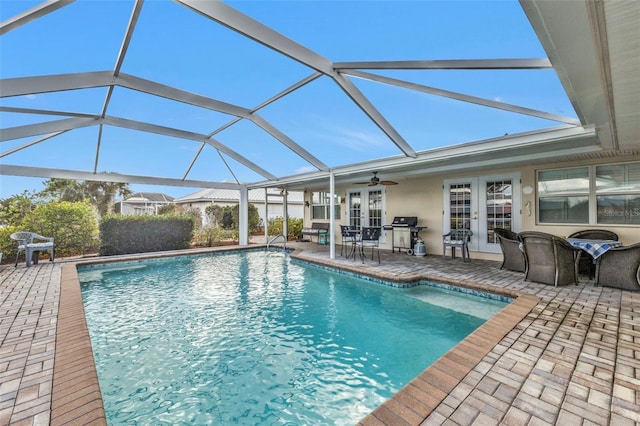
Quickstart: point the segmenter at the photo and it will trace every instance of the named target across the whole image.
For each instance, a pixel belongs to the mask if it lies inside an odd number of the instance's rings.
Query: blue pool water
[[[288,424],[355,424],[506,304],[427,286],[400,289],[293,261],[284,254],[253,251],[218,255],[183,257],[78,268],[89,329],[109,424]]]

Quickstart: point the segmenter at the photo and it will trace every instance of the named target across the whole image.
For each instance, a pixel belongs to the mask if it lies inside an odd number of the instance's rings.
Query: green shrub
[[[12,233],[20,231],[17,227],[13,226],[0,227],[0,253],[3,253],[2,261],[3,263],[14,262],[17,250],[17,243],[9,238]]]
[[[98,244],[98,229],[96,213],[88,201],[79,202],[49,201],[50,202],[35,205],[33,209],[25,214],[20,222],[0,228],[0,250],[3,254],[3,262],[14,261],[17,250],[17,242],[10,239],[12,233],[20,231],[33,232],[45,237],[54,237],[55,257],[64,257],[74,255],[80,255],[97,250]]]
[[[288,232],[288,238],[298,238],[301,234],[303,226],[303,218],[294,218],[288,217],[288,224],[287,228]],[[282,226],[283,224],[283,217],[276,217],[268,220],[268,234],[272,236],[281,235],[283,232]]]
[[[176,250],[189,248],[194,234],[194,218],[189,216],[150,216],[146,215],[134,216],[109,215],[103,218],[100,227],[100,237],[101,241],[100,252],[102,256],[108,255],[138,253],[171,250]]]
[[[211,227],[205,227],[196,232],[193,242],[194,245],[202,247],[211,247],[219,245],[224,241],[238,241],[238,232],[235,230],[226,230],[219,226],[213,226]]]
[[[98,232],[96,212],[88,201],[77,202],[57,201],[51,201],[39,205],[25,217],[20,227],[22,231],[34,232],[45,237],[53,237],[56,257],[62,257],[74,255],[82,255],[96,249],[98,244],[97,238]]]

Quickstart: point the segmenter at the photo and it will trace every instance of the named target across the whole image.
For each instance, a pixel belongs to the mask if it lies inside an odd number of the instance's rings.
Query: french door
[[[379,186],[375,188],[352,189],[347,191],[347,203],[348,207],[347,214],[347,223],[351,226],[359,229],[363,227],[382,227],[385,223],[385,192],[384,187]],[[384,242],[384,233],[382,231],[380,241]]]
[[[518,174],[509,174],[507,175],[474,177],[470,178],[445,180],[443,185],[444,191],[444,217],[443,230],[445,234],[453,229],[470,229],[473,233],[469,250],[496,253],[500,252],[499,243],[493,229],[502,228],[519,232],[521,223],[520,204],[520,178]]]

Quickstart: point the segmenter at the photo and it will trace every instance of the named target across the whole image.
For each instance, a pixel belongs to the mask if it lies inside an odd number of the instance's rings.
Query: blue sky
[[[517,1],[243,1],[226,3],[332,61],[545,58],[545,54]],[[144,6],[121,72],[251,109],[312,73],[310,69],[237,34],[176,3],[162,0],[148,0]],[[0,37],[0,77],[5,78],[113,70],[134,2],[127,0],[108,1],[80,0]],[[322,77],[259,111],[260,115],[330,167],[401,154],[397,147],[358,109],[330,78]],[[413,148],[419,151],[553,126],[559,123],[492,109],[355,78],[350,78]],[[485,71],[403,71],[375,71],[380,75],[567,116],[576,116],[553,70]],[[182,178],[199,147],[199,143],[105,125],[97,171]],[[106,114],[206,134],[231,121],[234,117],[117,87]],[[5,164],[93,171],[98,128],[94,126],[69,132],[0,159]],[[287,176],[314,168],[250,122],[244,120],[216,135],[218,140],[275,175]],[[105,87],[0,99],[2,106],[100,114],[106,93]],[[186,177],[201,180],[255,182],[263,178],[207,145]],[[0,176],[0,198],[40,188],[44,179]],[[53,116],[0,112],[0,129],[61,119]],[[39,3],[30,1],[1,0],[0,17],[3,21]],[[133,191],[164,192],[175,197],[194,192],[199,188],[163,187],[131,184]],[[38,138],[34,137],[2,142],[2,153]]]

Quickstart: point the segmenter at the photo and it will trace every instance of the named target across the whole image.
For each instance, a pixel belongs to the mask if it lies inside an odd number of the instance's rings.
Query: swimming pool
[[[296,262],[281,253],[249,251],[220,255],[194,256],[78,268],[78,272],[107,418],[110,424],[140,423],[147,424],[354,424],[503,307],[505,302],[477,298],[428,286],[395,288]]]

